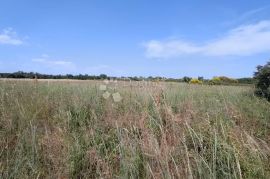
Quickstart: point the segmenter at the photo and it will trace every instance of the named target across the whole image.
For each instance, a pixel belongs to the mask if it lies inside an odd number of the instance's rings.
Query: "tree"
[[[204,77],[203,76],[199,76],[198,79],[198,80],[203,81],[204,81]]]
[[[254,84],[255,83],[255,79],[253,78],[240,78],[238,79],[237,79],[240,84]]]
[[[184,78],[183,76],[183,81],[187,83],[189,83],[190,82],[192,78],[185,76]]]
[[[101,74],[99,75],[100,79],[107,79],[108,78],[106,74]]]
[[[256,80],[256,89],[255,94],[257,94],[259,96],[265,97],[266,99],[270,101],[270,60],[266,65],[262,66],[258,66],[257,68],[257,72],[254,73],[254,77]]]

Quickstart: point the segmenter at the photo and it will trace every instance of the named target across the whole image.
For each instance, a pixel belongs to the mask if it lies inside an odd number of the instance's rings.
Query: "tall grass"
[[[104,99],[98,86],[102,82],[86,81],[82,82],[74,81],[41,81],[0,81],[0,168],[1,178],[270,178],[270,104],[266,101],[253,96],[251,87],[223,86],[207,86],[172,83],[152,83],[147,85],[140,83],[125,84],[121,82],[117,83],[112,90],[119,92],[123,98],[120,102],[116,103],[112,98]]]

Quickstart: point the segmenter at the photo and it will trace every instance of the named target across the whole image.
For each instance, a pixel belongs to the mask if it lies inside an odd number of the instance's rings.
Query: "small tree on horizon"
[[[183,76],[183,81],[187,83],[189,83],[190,82],[192,78],[185,76],[184,78]]]
[[[204,77],[203,76],[199,76],[198,79],[198,80],[203,81],[204,81]]]

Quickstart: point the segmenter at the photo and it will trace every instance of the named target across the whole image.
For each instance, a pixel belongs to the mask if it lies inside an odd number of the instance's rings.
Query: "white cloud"
[[[23,43],[23,41],[17,37],[17,33],[11,28],[7,28],[9,29],[5,29],[1,32],[0,33],[0,44],[16,45],[22,45]]]
[[[163,41],[153,40],[143,44],[146,51],[146,56],[150,58],[167,58],[176,57],[187,54],[198,54],[212,56],[225,56],[229,55],[246,56],[270,51],[270,21],[261,21],[255,24],[243,25],[231,30],[226,34],[223,37],[199,44],[192,43],[180,40],[167,40]]]
[[[192,54],[201,51],[201,48],[197,46],[187,42],[178,40],[173,40],[161,41],[153,40],[144,44],[144,46],[146,49],[146,56],[150,58],[166,58],[178,56],[184,54]]]
[[[230,21],[225,22],[221,23],[226,26],[231,25],[238,24],[246,21],[250,22],[255,20],[259,21],[258,20],[268,16],[269,8],[270,10],[270,5],[266,5],[268,6],[265,6],[249,10],[242,14],[234,13],[234,15],[230,20]]]
[[[64,60],[54,60],[50,59],[48,55],[44,54],[39,58],[36,58],[32,59],[32,61],[38,63],[46,65],[55,66],[71,66],[75,65],[70,61]]]

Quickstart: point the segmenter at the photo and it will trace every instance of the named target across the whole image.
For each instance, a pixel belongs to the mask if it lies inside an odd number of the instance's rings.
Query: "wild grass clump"
[[[258,98],[253,95],[253,88],[246,86],[211,86],[171,83],[153,83],[146,85],[135,85],[119,82],[112,90],[119,92],[122,98],[121,102],[115,102],[112,98],[104,99],[99,88],[101,82],[93,81],[51,82],[39,81],[0,81],[0,168],[1,178],[270,178],[270,104],[266,100]]]

